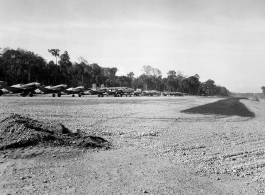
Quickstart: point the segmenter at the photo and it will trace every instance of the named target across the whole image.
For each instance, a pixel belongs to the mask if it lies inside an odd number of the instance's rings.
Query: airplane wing
[[[11,92],[12,93],[21,93],[26,90],[22,88],[18,88],[9,86],[6,86],[3,88]]]
[[[42,92],[47,93],[54,93],[54,90],[53,90],[48,87],[39,86],[39,88]]]

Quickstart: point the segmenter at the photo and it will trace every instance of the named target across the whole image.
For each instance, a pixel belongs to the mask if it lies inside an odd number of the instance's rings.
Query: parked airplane
[[[52,93],[52,97],[55,97],[56,92],[57,94],[57,96],[60,97],[63,91],[66,89],[67,85],[63,84],[59,84],[61,85],[51,86],[44,86],[46,87],[42,86],[39,86],[39,88],[42,92],[47,93]]]
[[[180,92],[170,92],[169,95],[172,96],[184,96],[184,93]]]
[[[93,95],[98,95],[98,97],[103,97],[104,95],[108,96],[109,95],[114,95],[114,97],[121,97],[125,95],[126,97],[129,96],[133,95],[134,89],[126,87],[102,87],[98,89],[91,89],[89,92]]]
[[[162,94],[165,96],[183,96],[187,94],[180,92],[179,92],[163,92]]]
[[[3,88],[8,85],[7,84],[7,83],[3,81],[0,81],[0,96],[4,94]]]
[[[74,87],[66,89],[66,93],[68,94],[72,94],[72,97],[75,97],[75,93],[76,95],[77,93],[80,98],[82,95],[85,95],[84,87],[82,86],[77,87],[73,88]]]
[[[110,95],[114,95],[114,97],[121,97],[125,95],[126,97],[128,96],[132,97],[130,96],[133,95],[134,89],[126,87],[110,87],[109,89],[108,87],[107,93]]]
[[[135,89],[137,90],[133,92],[133,95],[136,96],[141,96],[142,94],[142,89]]]
[[[108,97],[107,88],[103,87],[102,88],[94,89],[92,89],[89,91],[91,95],[98,95],[98,97],[102,97],[100,96],[104,97],[102,96],[107,95]]]
[[[34,82],[26,84],[18,84],[10,86],[8,86],[5,84],[1,83],[0,85],[6,85],[1,88],[4,88],[0,90],[0,94],[1,96],[4,92],[3,89],[4,89],[12,93],[20,93],[20,95],[24,97],[28,95],[31,97],[35,94],[35,93],[34,89],[35,91],[40,85],[40,83]]]
[[[172,96],[180,96],[189,95],[187,93],[177,92],[170,92],[169,95]]]
[[[147,90],[149,91],[144,91],[143,90],[142,95],[147,96],[160,96],[161,94],[161,92],[156,90]]]

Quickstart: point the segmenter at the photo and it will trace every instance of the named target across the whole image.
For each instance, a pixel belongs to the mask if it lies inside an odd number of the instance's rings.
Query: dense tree
[[[265,94],[265,86],[262,86],[261,88],[263,91],[264,96]]]
[[[168,75],[167,78],[167,84],[166,82],[167,90],[170,91],[176,91],[177,89],[177,83],[178,85],[176,73],[174,70],[170,70],[167,74]]]
[[[134,74],[135,73],[131,72],[127,74],[127,76],[129,79],[129,86],[132,87],[132,85],[134,78]]]
[[[56,66],[57,64],[57,57],[61,56],[59,54],[60,50],[58,49],[48,49],[48,53],[49,51],[54,57],[55,55],[56,61]]]
[[[151,67],[153,66],[147,65],[145,66],[143,66],[143,70],[144,74],[148,76],[152,76],[157,77],[162,75],[161,71],[159,69],[155,68]]]
[[[34,80],[37,80],[46,64],[45,60],[41,57],[34,53],[26,50],[20,49],[16,49],[18,50],[6,50],[1,57],[0,61],[1,61],[0,67],[1,73],[1,78],[9,83],[21,83],[30,82]],[[31,76],[34,75],[34,77]]]
[[[211,95],[211,96],[215,94],[215,88],[216,90],[215,81],[214,80],[208,79],[205,83],[207,88],[209,92],[208,96],[209,95]]]
[[[70,76],[68,75],[69,73],[68,71],[72,65],[72,63],[70,61],[70,57],[67,51],[66,51],[61,55],[60,56],[60,60],[58,61],[59,67],[60,65],[60,70],[64,78],[64,82],[62,79],[62,83],[63,82],[66,84],[70,84],[70,82],[67,78]]]
[[[196,76],[197,75],[189,77],[188,76],[187,80],[189,87],[189,94],[196,95],[200,92],[199,91],[200,82],[198,78],[200,77],[198,75]]]
[[[103,84],[110,87],[114,86],[131,87],[135,89],[145,89],[150,90],[169,91],[176,92],[176,91],[188,93],[192,95],[199,95],[203,94],[212,95],[228,96],[230,93],[226,88],[215,84],[215,81],[210,79],[205,82],[200,82],[200,77],[197,73],[193,76],[184,76],[180,71],[170,70],[167,74],[167,78],[162,78],[162,74],[160,70],[149,65],[143,67],[143,74],[137,77],[131,71],[126,75],[120,76],[116,76],[118,69],[115,67],[102,67],[95,63],[89,64],[85,58],[81,57],[78,58],[77,62],[71,62],[70,57],[67,51],[60,55],[59,56],[60,49],[52,49],[48,50],[52,55],[56,57],[56,64],[53,60],[48,63],[40,56],[33,52],[18,48],[15,50],[8,48],[3,48],[0,53],[0,80],[6,81],[9,85],[28,82],[37,81],[45,85],[55,85],[63,83],[73,87],[82,85],[86,88],[90,88],[95,82],[98,87]],[[265,87],[262,87],[263,92],[265,91]],[[57,62],[57,57],[59,57],[58,65]]]
[[[55,61],[50,61],[46,66],[46,72],[48,80],[45,80],[44,82],[49,85],[55,85],[59,82],[57,82],[59,77],[60,77],[60,70],[59,66],[58,66],[53,62]]]

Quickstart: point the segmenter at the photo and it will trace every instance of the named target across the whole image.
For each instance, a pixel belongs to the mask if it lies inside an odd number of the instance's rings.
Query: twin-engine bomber
[[[114,95],[114,97],[130,96],[131,97],[133,95],[134,89],[126,87],[101,87],[103,88],[95,89],[91,89],[90,91],[91,95],[98,95],[98,97],[102,97],[112,95]]]

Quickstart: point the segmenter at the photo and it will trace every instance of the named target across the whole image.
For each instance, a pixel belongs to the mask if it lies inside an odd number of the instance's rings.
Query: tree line
[[[20,48],[16,49],[4,48],[0,55],[0,80],[6,81],[10,85],[20,83],[28,83],[37,81],[44,85],[55,85],[63,83],[73,87],[81,85],[87,88],[91,88],[92,84],[96,83],[97,86],[103,85],[109,87],[119,86],[124,87],[131,87],[135,89],[153,90],[175,92],[177,91],[194,95],[199,95],[203,94],[208,95],[229,96],[230,92],[224,87],[215,84],[215,81],[210,79],[205,82],[200,82],[200,77],[197,73],[193,76],[184,76],[180,71],[178,72],[171,70],[167,73],[167,77],[163,78],[160,70],[149,65],[143,66],[143,74],[137,77],[131,72],[126,75],[118,76],[116,74],[118,70],[116,67],[102,67],[95,63],[89,64],[85,58],[81,57],[78,58],[77,62],[72,62],[67,51],[64,51],[61,55],[59,49],[47,49],[55,58],[55,62],[53,61],[47,62],[44,58],[33,52]]]

